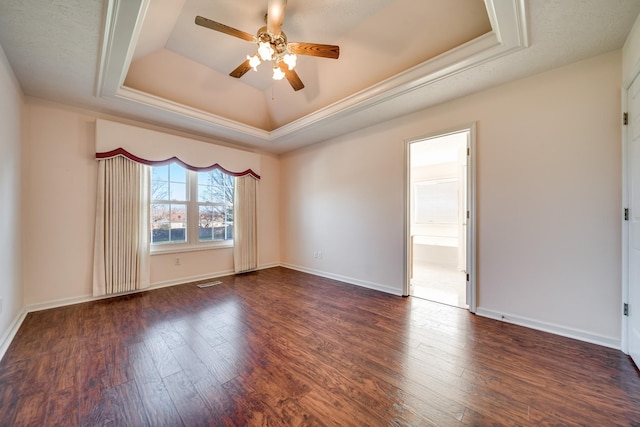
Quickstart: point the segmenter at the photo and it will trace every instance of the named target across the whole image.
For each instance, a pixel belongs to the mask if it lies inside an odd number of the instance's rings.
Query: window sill
[[[156,248],[152,247],[150,253],[151,256],[175,253],[193,252],[200,251],[212,250],[233,248],[233,241],[222,244],[189,246],[171,247],[164,247],[164,245]]]

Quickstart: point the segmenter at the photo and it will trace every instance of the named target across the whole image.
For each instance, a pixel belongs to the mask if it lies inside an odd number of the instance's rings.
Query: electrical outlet
[[[322,259],[322,251],[318,251],[318,258],[321,259]]]
[[[175,265],[181,265],[181,259],[179,258],[175,258]]]
[[[313,255],[315,259],[316,258],[317,260],[318,256],[318,251],[314,251]]]

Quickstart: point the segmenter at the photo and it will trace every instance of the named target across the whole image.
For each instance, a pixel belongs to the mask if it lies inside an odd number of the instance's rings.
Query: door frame
[[[629,279],[628,275],[629,265],[629,229],[628,222],[624,218],[624,214],[621,214],[621,240],[622,248],[621,283],[621,308],[625,304],[629,302]],[[621,212],[624,213],[624,208],[629,208],[628,157],[628,139],[630,135],[628,131],[628,127],[623,124],[621,133],[622,141],[621,153],[622,179],[622,183]],[[640,69],[637,69],[627,80],[623,82],[621,93],[621,112],[629,112],[628,96],[628,92],[635,79],[640,77]],[[624,310],[621,310],[621,329],[620,348],[625,354],[629,354],[628,343],[628,316],[624,315]]]
[[[628,272],[628,225],[623,215],[621,227],[622,262],[621,269],[621,306],[628,302],[629,287]],[[628,147],[627,140],[628,137],[627,126],[622,125],[622,145],[621,149],[622,163],[622,200],[621,213],[628,206],[627,151]],[[620,345],[621,349],[625,354],[629,354],[628,347],[628,318],[622,311],[621,316],[621,330]],[[627,94],[632,82],[625,82],[621,91],[622,111],[628,112],[628,99]]]
[[[469,124],[450,128],[405,140],[404,147],[404,236],[404,257],[405,265],[403,291],[403,296],[408,296],[410,292],[410,275],[412,267],[410,225],[411,179],[411,164],[410,145],[413,143],[442,136],[468,131],[469,135],[467,143],[468,152],[467,165],[467,206],[469,213],[467,224],[467,251],[466,268],[469,279],[467,283],[467,290],[468,310],[472,313],[476,313],[477,307],[477,300],[476,233],[476,122]]]

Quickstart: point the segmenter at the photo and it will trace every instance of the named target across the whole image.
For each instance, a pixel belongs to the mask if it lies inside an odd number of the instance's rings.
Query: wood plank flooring
[[[125,426],[435,426],[533,426],[543,425],[640,426],[640,376],[629,358],[618,351],[475,316],[467,311],[414,298],[401,298],[282,268],[222,278],[223,284],[203,289],[189,284],[29,314],[0,364],[0,425]]]

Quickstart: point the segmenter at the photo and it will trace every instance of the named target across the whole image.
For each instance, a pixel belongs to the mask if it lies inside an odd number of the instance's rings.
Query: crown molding
[[[525,0],[485,0],[492,31],[465,44],[305,116],[271,131],[261,129],[127,87],[123,86],[148,5],[150,0],[109,0],[106,7],[107,11],[96,93],[98,97],[113,99],[142,106],[151,119],[161,117],[177,126],[206,133],[211,136],[266,149],[277,146],[279,142],[295,137],[320,124],[327,126],[336,120],[348,117],[357,125],[359,115],[374,107],[379,107],[392,100],[426,88],[431,84],[529,46],[526,16]],[[307,138],[306,142],[317,142]]]

